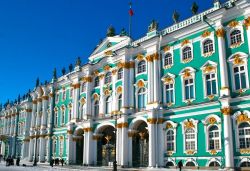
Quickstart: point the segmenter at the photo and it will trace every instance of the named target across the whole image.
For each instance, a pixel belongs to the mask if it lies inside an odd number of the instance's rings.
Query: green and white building
[[[150,25],[145,36],[134,41],[123,32],[119,35],[115,35],[112,27],[108,31],[107,38],[103,40],[89,57],[88,63],[82,65],[78,58],[74,70],[58,78],[55,72],[51,82],[44,85],[39,85],[18,103],[5,105],[1,112],[0,127],[1,153],[7,156],[21,156],[23,160],[46,162],[53,158],[62,158],[70,164],[99,165],[97,166],[110,165],[116,158],[118,165],[128,167],[174,167],[181,159],[185,167],[207,168],[220,167],[227,168],[250,167],[250,66],[249,62],[250,36],[250,0],[231,0],[222,4],[216,0],[213,7],[186,20],[178,22],[173,25],[162,30],[158,30],[158,25],[154,20]]]

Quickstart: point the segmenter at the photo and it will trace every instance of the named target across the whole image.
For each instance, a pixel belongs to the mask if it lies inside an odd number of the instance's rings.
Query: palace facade
[[[0,127],[1,153],[7,156],[20,157],[24,160],[43,162],[48,162],[53,158],[62,158],[69,164],[78,164],[103,166],[108,165],[116,159],[119,166],[128,167],[174,167],[181,159],[185,167],[208,168],[217,167],[221,168],[250,167],[250,95],[249,78],[250,70],[249,66],[250,32],[250,0],[230,0],[223,4],[218,1],[214,1],[214,6],[206,11],[195,15],[162,30],[158,30],[158,24],[154,21],[150,24],[147,34],[138,40],[133,40],[123,32],[119,35],[115,35],[112,28],[108,29],[107,38],[103,40],[89,57],[88,63],[82,65],[79,58],[74,68],[69,72],[57,78],[55,71],[51,82],[42,85],[38,84],[29,94],[14,104],[6,104],[1,111]]]

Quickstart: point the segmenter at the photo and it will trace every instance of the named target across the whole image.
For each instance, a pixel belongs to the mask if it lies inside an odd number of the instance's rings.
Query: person
[[[18,167],[20,163],[20,157],[17,157],[16,164]]]
[[[54,159],[51,159],[50,162],[50,166],[53,167],[54,161]]]
[[[61,164],[63,167],[64,162],[63,158],[61,158]]]
[[[115,161],[113,161],[113,171],[117,171],[117,162]]]
[[[178,163],[179,171],[181,171],[183,164],[181,159]]]

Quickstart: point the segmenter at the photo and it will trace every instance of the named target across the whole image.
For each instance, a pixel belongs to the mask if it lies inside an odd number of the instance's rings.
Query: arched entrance
[[[144,121],[137,121],[134,126],[133,130],[135,130],[136,134],[132,138],[132,163],[133,167],[147,167],[148,165],[148,157],[149,137],[147,123]]]
[[[111,161],[112,163],[115,159],[115,141],[116,143],[115,129],[113,126],[109,125],[105,126],[102,126],[99,130],[98,132],[101,136],[102,135],[100,140],[97,143],[97,165],[106,166],[108,166]]]
[[[84,132],[82,128],[78,128],[75,130],[74,137],[76,147],[75,156],[76,154],[75,158],[76,164],[82,164],[83,162],[83,155],[84,139]]]

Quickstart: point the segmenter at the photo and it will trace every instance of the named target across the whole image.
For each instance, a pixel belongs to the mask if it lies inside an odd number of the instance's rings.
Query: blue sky
[[[39,77],[42,82],[45,80],[51,80],[53,68],[57,68],[60,75],[62,67],[66,67],[68,71],[68,65],[75,62],[76,57],[80,55],[82,62],[87,62],[87,59],[101,38],[105,38],[107,28],[111,25],[115,27],[117,34],[124,27],[127,31],[129,18],[128,12],[129,6],[128,7],[129,0],[93,0],[89,1],[85,0],[0,0],[0,97],[0,102],[5,103],[7,99],[14,100],[20,94],[22,95],[30,89],[34,88],[36,78]],[[173,22],[171,17],[174,10],[179,12],[181,21],[191,16],[190,8],[194,0],[132,0],[134,13],[132,25],[132,35],[134,39],[138,39],[146,34],[148,26],[152,19],[156,19],[159,23],[160,28],[164,28],[171,25]],[[199,5],[200,12],[213,6],[213,0],[198,0],[194,1]]]

